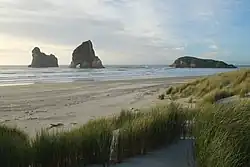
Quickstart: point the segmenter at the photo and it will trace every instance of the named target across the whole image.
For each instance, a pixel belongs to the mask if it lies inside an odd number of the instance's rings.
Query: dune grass
[[[32,148],[34,152],[34,166],[41,167],[39,166],[50,167],[68,167],[80,165],[95,164],[103,164],[108,161],[109,152],[109,148],[111,141],[112,135],[112,127],[110,123],[105,119],[98,119],[89,122],[81,127],[68,132],[64,132],[50,133],[44,131],[37,136],[32,143]]]
[[[30,145],[28,136],[23,132],[20,130],[15,128],[11,128],[4,126],[0,126],[0,162],[1,166],[12,167],[27,167],[29,164],[29,159],[31,155],[30,149]]]
[[[132,119],[123,124],[121,128],[120,142],[120,149],[119,151],[121,159],[127,158],[136,155],[140,154],[144,154],[148,152],[164,145],[167,145],[171,143],[176,139],[180,138],[181,126],[184,120],[183,113],[184,111],[179,107],[172,104],[168,106],[163,106],[154,108],[149,112],[145,112],[142,116]]]
[[[178,105],[171,104],[166,106],[157,106],[147,110],[138,112],[122,111],[119,115],[109,118],[103,118],[92,120],[78,128],[64,132],[57,132],[49,133],[48,131],[44,130],[37,134],[35,138],[31,139],[22,132],[14,128],[9,128],[4,126],[0,126],[0,156],[5,158],[1,158],[0,163],[6,167],[19,166],[21,167],[30,165],[33,167],[73,167],[94,164],[101,164],[104,166],[109,163],[110,153],[110,148],[113,136],[113,131],[119,129],[120,133],[118,146],[116,151],[118,160],[121,161],[129,157],[141,154],[144,154],[161,146],[170,144],[174,139],[178,139],[180,135],[182,122],[185,120],[184,115],[184,110]]]
[[[235,95],[231,90],[223,89],[216,89],[212,91],[207,94],[203,97],[203,103],[214,103],[224,98],[230,97],[234,95]]]
[[[236,71],[223,73],[207,77],[205,77],[183,85],[175,87],[171,87],[167,89],[166,94],[171,96],[175,95],[179,97],[188,97],[193,96],[199,98],[201,98],[206,97],[205,101],[213,103],[218,100],[222,98],[228,97],[236,95],[240,95],[242,97],[246,96],[250,91],[250,69],[241,69]]]
[[[197,162],[199,167],[209,167],[213,166],[220,167],[244,167],[250,165],[250,121],[249,123],[250,115],[250,100],[237,103],[224,105],[220,104],[212,105],[207,105],[203,106],[197,116],[194,131],[195,140],[196,146],[196,150],[195,148]]]
[[[119,129],[118,144],[116,149],[118,163],[127,158],[143,154],[161,147],[166,146],[176,141],[178,141],[183,129],[183,123],[187,120],[196,120],[192,129],[195,139],[195,150],[196,160],[199,167],[208,167],[212,166],[221,167],[241,167],[248,166],[250,162],[250,125],[249,121],[250,117],[250,100],[246,101],[231,103],[226,105],[220,104],[205,104],[197,108],[191,109],[183,108],[176,104],[172,104],[164,106],[157,106],[145,111],[134,112],[128,111],[122,111],[120,114],[113,117],[92,120],[78,128],[63,132],[58,132],[50,133],[44,130],[37,134],[35,138],[29,139],[27,135],[18,129],[0,126],[0,162],[3,166],[10,167],[27,167],[30,165],[32,167],[74,167],[95,164],[101,164],[106,167],[109,163],[111,150],[110,151],[113,135],[113,131]]]

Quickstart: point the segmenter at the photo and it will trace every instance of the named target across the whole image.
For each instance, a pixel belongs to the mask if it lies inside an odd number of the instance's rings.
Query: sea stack
[[[58,59],[53,54],[47,55],[45,53],[41,52],[39,48],[37,47],[35,47],[32,51],[32,59],[33,57],[31,65],[30,65],[27,67],[38,68],[54,67],[58,67],[59,66],[58,63]]]
[[[89,40],[84,42],[73,51],[71,65],[70,63],[70,68],[75,68],[79,65],[80,68],[104,68],[104,67],[101,60],[95,55],[95,51],[94,51],[92,42]]]
[[[228,64],[222,61],[220,61],[209,59],[202,59],[194,57],[186,56],[182,57],[181,57],[174,61],[174,63],[169,67],[180,68],[237,68],[237,67],[231,64]]]

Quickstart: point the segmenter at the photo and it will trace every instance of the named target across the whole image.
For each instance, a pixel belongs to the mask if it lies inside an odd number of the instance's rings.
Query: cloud
[[[218,49],[217,45],[213,45],[215,44],[209,46],[210,49],[214,49],[214,50]]]
[[[177,47],[172,49],[179,50],[184,50],[186,48],[182,47]]]
[[[0,35],[3,45],[0,45],[0,49],[7,49],[7,51],[0,53],[0,60],[4,63],[8,62],[28,64],[30,60],[30,51],[34,46],[38,46],[46,52],[55,53],[59,58],[61,64],[69,64],[72,50],[83,41],[90,39],[93,41],[96,52],[106,64],[158,64],[164,62],[168,63],[176,58],[185,54],[187,46],[197,47],[196,44],[209,45],[214,47],[209,49],[216,49],[213,45],[218,43],[215,35],[220,31],[221,25],[226,23],[230,17],[231,8],[235,4],[233,0],[230,0],[225,3],[223,0],[210,0],[212,1],[198,0],[183,1],[139,0],[135,1],[131,0],[75,0],[70,2],[67,0],[56,0],[52,1],[46,0],[33,1],[27,0],[0,0]],[[215,41],[209,43],[204,40],[208,39]],[[10,59],[5,55],[12,55]],[[20,51],[18,57],[15,53]],[[12,57],[16,58],[14,62]]]

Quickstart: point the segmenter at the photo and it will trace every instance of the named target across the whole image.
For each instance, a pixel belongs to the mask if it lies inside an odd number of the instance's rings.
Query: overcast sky
[[[48,54],[53,53],[59,58],[59,64],[70,64],[71,56],[73,49],[86,40],[92,40],[97,54],[102,60],[104,64],[168,64],[178,57],[186,55],[190,55],[205,58],[210,58],[223,60],[231,63],[250,64],[250,56],[249,52],[250,44],[250,0],[70,0],[0,0],[0,65],[17,64],[28,65],[31,61],[31,50],[36,46],[40,47],[42,51]]]

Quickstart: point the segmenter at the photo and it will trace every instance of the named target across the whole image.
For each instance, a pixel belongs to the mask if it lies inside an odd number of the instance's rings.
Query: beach
[[[136,110],[137,109],[147,108],[156,104],[166,103],[156,98],[160,93],[164,93],[167,87],[187,82],[198,77],[170,77],[168,78],[141,79],[110,81],[92,81],[65,83],[42,83],[27,85],[22,85],[4,86],[0,87],[0,123],[5,125],[17,127],[32,136],[33,136],[42,129],[59,130],[67,130],[81,125],[92,119],[104,116],[109,116],[120,113],[122,109]]]

